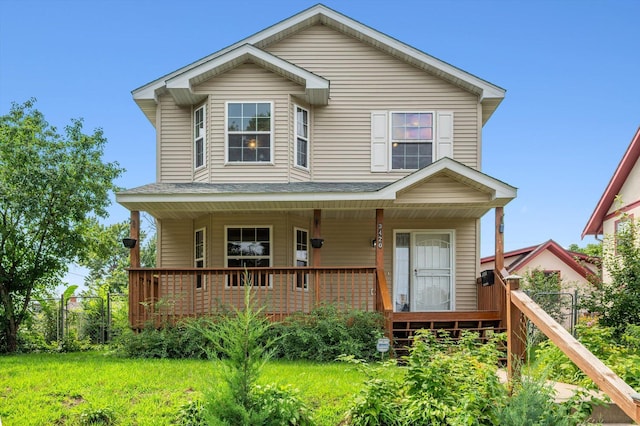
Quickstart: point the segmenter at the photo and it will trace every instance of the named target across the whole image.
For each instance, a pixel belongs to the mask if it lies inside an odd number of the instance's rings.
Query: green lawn
[[[194,360],[140,360],[120,358],[99,352],[59,354],[31,354],[0,357],[0,418],[3,426],[50,425],[77,425],[83,412],[108,408],[114,411],[119,425],[170,425],[182,403],[201,397],[204,391],[221,383],[215,362]],[[318,425],[335,425],[339,423],[351,400],[363,384],[364,376],[352,365],[340,363],[321,364],[306,362],[273,361],[266,365],[260,383],[290,384],[299,389],[304,400],[312,409]]]

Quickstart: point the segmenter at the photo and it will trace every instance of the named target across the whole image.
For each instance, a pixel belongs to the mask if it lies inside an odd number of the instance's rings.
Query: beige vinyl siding
[[[445,175],[438,175],[419,185],[413,187],[399,194],[394,202],[398,204],[413,203],[437,203],[486,202],[490,201],[490,194],[480,192]]]
[[[159,149],[159,168],[158,181],[163,182],[191,182],[193,178],[193,146],[191,124],[191,107],[180,107],[176,105],[171,97],[167,95],[159,96],[158,107],[160,118],[157,130],[160,142]]]
[[[314,180],[333,181],[354,181],[371,179],[370,164],[370,113],[375,110],[417,110],[432,111],[445,110],[454,112],[454,159],[474,168],[478,168],[479,112],[477,96],[473,95],[358,41],[319,24],[267,48],[269,52],[326,78],[331,81],[331,94],[329,106],[316,108],[314,112],[313,174]],[[375,174],[376,179],[395,180],[403,173]]]
[[[211,79],[195,88],[198,94],[209,94],[208,113],[209,122],[208,135],[208,156],[207,161],[210,181],[219,183],[230,182],[285,182],[288,178],[292,152],[291,147],[292,128],[290,95],[304,95],[304,88],[293,82],[253,64],[244,64],[224,74]],[[273,152],[272,163],[258,164],[225,163],[225,124],[226,103],[230,101],[248,101],[273,102],[273,138],[271,142],[274,148]]]
[[[194,230],[192,221],[170,220],[161,220],[159,230],[159,267],[168,268],[174,267],[176,268],[193,267],[193,236],[192,234]]]

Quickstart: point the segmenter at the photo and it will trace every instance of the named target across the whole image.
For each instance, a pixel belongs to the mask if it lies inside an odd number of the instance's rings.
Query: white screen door
[[[413,236],[413,271],[411,307],[413,311],[443,311],[452,309],[452,290],[451,286],[452,280],[452,268],[451,237],[450,233],[429,233],[415,232]]]

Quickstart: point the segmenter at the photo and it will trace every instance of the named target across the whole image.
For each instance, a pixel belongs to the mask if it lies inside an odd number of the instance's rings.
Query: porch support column
[[[375,242],[376,253],[375,251],[376,261],[376,268],[381,272],[384,268],[384,246],[383,242],[384,236],[384,229],[383,225],[384,219],[384,209],[376,209],[376,228],[375,233],[376,237]]]
[[[313,238],[321,238],[321,209],[315,209],[313,219],[313,228],[312,232]],[[314,279],[314,293],[315,301],[314,305],[319,305],[320,301],[320,274],[316,268],[313,273]],[[320,267],[321,261],[321,248],[312,247],[312,251],[313,255],[312,264],[314,268]]]
[[[312,232],[313,238],[321,238],[321,209],[314,209],[313,226],[313,230]],[[321,263],[321,248],[313,248],[313,267],[319,267]]]
[[[140,211],[131,211],[130,224],[130,237],[135,239],[136,243],[134,247],[130,249],[130,268],[140,268],[140,244],[141,246],[140,237]]]
[[[504,207],[496,207],[495,212],[495,270],[502,271],[504,267]]]

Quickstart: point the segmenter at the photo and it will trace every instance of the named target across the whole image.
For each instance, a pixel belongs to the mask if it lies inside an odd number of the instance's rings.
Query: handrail
[[[572,361],[589,377],[596,383],[599,388],[609,396],[614,403],[636,422],[640,422],[640,395],[620,377],[616,374],[577,340],[538,305],[522,290],[510,290],[510,302],[525,315]]]

